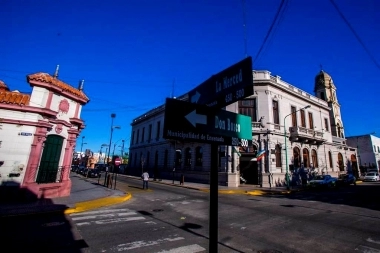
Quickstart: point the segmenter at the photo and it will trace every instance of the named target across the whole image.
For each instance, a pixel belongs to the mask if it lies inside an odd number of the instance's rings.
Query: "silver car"
[[[375,181],[375,182],[379,181],[379,174],[376,172],[369,172],[365,174],[363,181]]]

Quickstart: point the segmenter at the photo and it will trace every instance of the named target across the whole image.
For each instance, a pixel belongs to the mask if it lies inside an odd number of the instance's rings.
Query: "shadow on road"
[[[66,218],[64,211],[68,206],[54,204],[51,199],[47,199],[42,195],[40,198],[26,188],[22,188],[13,182],[4,182],[0,187],[0,226],[2,233],[0,240],[1,245],[13,252],[71,252],[75,253],[83,252],[82,250],[88,247],[85,241],[80,238],[79,234],[75,233],[72,224]]]

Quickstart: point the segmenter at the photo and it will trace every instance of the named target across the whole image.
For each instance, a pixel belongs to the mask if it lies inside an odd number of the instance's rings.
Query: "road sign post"
[[[180,101],[180,100],[167,99],[165,107],[164,138],[195,142],[211,143],[210,193],[209,222],[209,252],[218,252],[218,171],[217,167],[218,153],[218,145],[241,146],[248,146],[248,142],[252,141],[252,133],[251,118],[246,116],[225,111],[219,110],[224,107],[254,94],[253,86],[252,59],[250,56],[215,75],[214,75],[188,93],[189,102]]]

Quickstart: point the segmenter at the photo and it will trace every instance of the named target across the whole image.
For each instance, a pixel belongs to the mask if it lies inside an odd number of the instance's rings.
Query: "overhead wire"
[[[271,24],[263,41],[253,61],[255,66],[256,59],[257,60],[261,53],[264,47],[267,42],[268,39],[271,34],[274,27],[277,22],[278,19],[281,11],[283,7],[285,1],[283,0],[282,0],[279,7]]]
[[[265,45],[262,51],[262,54],[259,55],[256,61],[256,64],[260,62],[260,60],[265,53],[268,48],[270,48],[273,42],[273,38],[277,37],[276,36],[276,32],[277,32],[279,27],[280,27],[283,20],[286,12],[288,9],[288,7],[290,0],[285,0],[284,5],[280,12],[278,19],[278,21],[274,26],[271,36],[269,36],[266,46]]]
[[[331,3],[334,7],[338,13],[345,23],[349,28],[355,37],[361,45],[370,58],[376,66],[379,70],[380,69],[380,65],[370,51],[358,34],[350,23],[344,15],[340,9],[334,1],[335,0],[330,0]]]

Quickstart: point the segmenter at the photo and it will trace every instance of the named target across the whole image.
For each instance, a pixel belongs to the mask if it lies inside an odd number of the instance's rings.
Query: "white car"
[[[375,172],[369,172],[365,174],[363,181],[379,181],[379,173]]]

